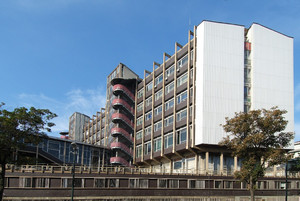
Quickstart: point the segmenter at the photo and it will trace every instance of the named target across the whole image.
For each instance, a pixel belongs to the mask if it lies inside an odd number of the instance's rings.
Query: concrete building
[[[240,159],[231,157],[227,150],[221,148],[218,144],[226,134],[220,125],[225,123],[225,117],[231,117],[238,112],[264,108],[269,109],[275,106],[288,111],[286,118],[289,122],[285,131],[294,131],[293,74],[293,38],[285,35],[256,23],[252,24],[250,28],[239,25],[208,21],[204,21],[188,33],[188,44],[182,45],[176,42],[174,55],[163,53],[163,59],[162,63],[154,62],[152,72],[145,70],[143,79],[141,79],[125,65],[121,64],[108,76],[106,106],[95,119],[102,119],[100,138],[96,128],[91,132],[86,128],[92,128],[93,123],[86,124],[84,142],[103,145],[115,150],[111,162],[117,165],[130,166],[131,162],[137,166],[155,169],[163,169],[167,172],[231,172],[240,168]],[[293,141],[289,148],[293,149]]]
[[[90,117],[84,114],[77,112],[76,112],[72,114],[69,119],[69,138],[72,140],[78,141],[82,142],[83,140],[83,134],[82,136],[84,125],[90,121]]]

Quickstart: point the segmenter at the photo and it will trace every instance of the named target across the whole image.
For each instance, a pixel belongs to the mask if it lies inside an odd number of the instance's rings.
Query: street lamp
[[[74,142],[71,143],[71,144],[73,152],[73,160],[72,175],[72,186],[71,197],[71,201],[73,201],[74,194],[75,178],[75,161],[77,149],[77,144]]]

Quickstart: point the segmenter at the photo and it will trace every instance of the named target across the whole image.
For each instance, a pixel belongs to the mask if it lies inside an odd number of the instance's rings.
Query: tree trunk
[[[5,184],[5,170],[6,172],[5,168],[5,164],[6,165],[4,161],[1,161],[1,165],[0,180],[0,201],[2,201],[3,195]]]
[[[253,179],[252,181],[252,176],[250,176],[250,186],[249,190],[250,190],[251,201],[255,201],[254,190],[255,192],[254,186]]]

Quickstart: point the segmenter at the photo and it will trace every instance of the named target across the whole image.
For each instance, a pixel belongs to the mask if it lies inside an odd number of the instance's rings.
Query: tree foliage
[[[247,113],[240,112],[235,114],[234,118],[226,118],[226,123],[223,125],[223,129],[230,134],[219,144],[227,146],[231,150],[233,155],[242,159],[242,165],[240,171],[235,171],[235,177],[248,184],[248,188],[251,194],[251,200],[254,200],[254,191],[256,187],[255,185],[259,178],[264,176],[266,168],[279,164],[285,163],[287,160],[286,150],[284,150],[290,143],[294,136],[293,132],[284,132],[285,129],[288,122],[283,116],[288,112],[285,110],[281,110],[276,107],[274,107],[269,110],[264,109],[258,110],[253,110]]]
[[[33,107],[29,109],[24,107],[16,108],[12,111],[10,111],[3,109],[4,103],[0,103],[0,161],[1,165],[0,174],[0,200],[2,200],[2,196],[4,188],[5,165],[10,162],[15,162],[13,155],[17,150],[22,149],[25,145],[25,143],[31,143],[38,144],[41,136],[46,136],[46,132],[51,132],[51,127],[55,125],[50,121],[57,115],[46,109],[37,109]]]

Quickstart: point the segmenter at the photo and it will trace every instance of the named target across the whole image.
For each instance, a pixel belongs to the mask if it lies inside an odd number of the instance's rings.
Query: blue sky
[[[7,110],[22,106],[30,107],[47,108],[60,116],[54,120],[57,126],[53,128],[54,134],[59,132],[68,130],[68,118],[75,111],[81,112],[91,116],[101,109],[105,104],[105,87],[107,75],[121,62],[129,67],[142,77],[144,69],[151,70],[153,61],[162,62],[163,51],[173,55],[175,42],[186,44],[189,30],[193,30],[193,26],[204,20],[209,20],[239,24],[249,27],[252,23],[256,22],[290,36],[294,37],[294,50],[295,122],[296,140],[300,140],[300,82],[298,78],[300,74],[300,0],[249,0],[245,1],[237,0],[107,0],[1,0],[0,5],[0,102],[5,102]]]

